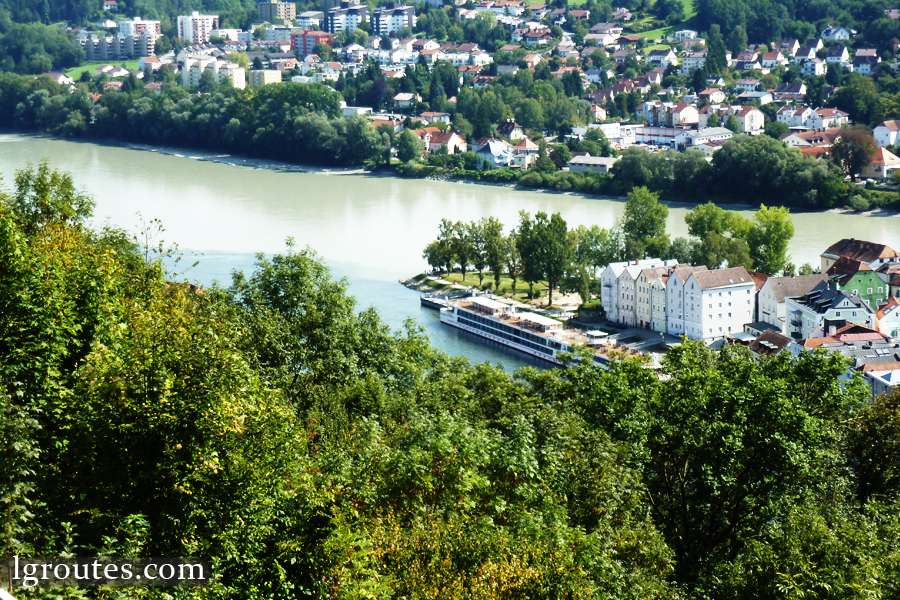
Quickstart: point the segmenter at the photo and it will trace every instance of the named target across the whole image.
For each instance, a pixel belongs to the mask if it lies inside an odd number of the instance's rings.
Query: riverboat
[[[472,297],[448,302],[448,306],[440,310],[441,322],[557,365],[563,364],[559,357],[560,353],[571,352],[577,346],[587,346],[593,350],[595,361],[606,369],[611,362],[623,356],[640,356],[640,353],[617,347],[607,339],[607,334],[600,331],[583,331],[564,328],[563,323],[543,315],[519,310],[513,306],[489,298]]]

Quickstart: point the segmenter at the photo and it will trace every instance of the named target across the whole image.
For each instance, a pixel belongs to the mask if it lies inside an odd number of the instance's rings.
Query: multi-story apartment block
[[[655,331],[665,332],[665,281],[675,265],[670,266],[643,268],[636,281],[635,326],[642,328],[649,328]]]
[[[675,259],[666,261],[656,258],[611,264],[601,274],[601,301],[609,321],[634,326],[636,322],[636,281],[643,269],[655,267],[674,267],[677,263]]]
[[[234,63],[218,60],[214,57],[204,56],[195,58],[189,57],[184,60],[182,71],[182,84],[186,86],[195,86],[199,85],[203,71],[208,71],[212,73],[217,83],[222,83],[226,78],[231,80],[233,87],[243,90],[246,86],[246,76],[244,68]]]
[[[372,27],[375,34],[379,36],[385,36],[395,34],[400,28],[405,27],[414,28],[417,22],[414,7],[410,6],[404,6],[398,3],[390,3],[385,6],[375,10],[372,19]]]
[[[702,265],[698,267],[683,265],[672,270],[666,282],[666,332],[672,335],[679,336],[687,334],[685,320],[685,306],[699,301],[696,290],[688,294],[685,286],[689,277],[696,271],[706,271],[707,267]]]
[[[127,36],[119,35],[110,37],[94,38],[86,38],[79,41],[84,49],[86,59],[90,61],[98,61],[117,60],[138,57],[152,56],[155,52],[156,35],[145,31],[138,36]]]
[[[177,16],[177,25],[178,37],[186,40],[194,44],[199,44],[208,43],[211,30],[218,29],[219,21],[219,17],[212,15],[202,15],[195,11],[189,16]]]
[[[683,287],[684,301],[684,327],[689,338],[710,341],[724,338],[731,334],[743,331],[744,325],[752,322],[755,310],[755,283],[744,267],[737,267],[710,271],[696,271],[688,276]]]
[[[247,82],[250,87],[258,87],[270,84],[282,82],[282,71],[276,70],[250,70],[247,78]]]
[[[829,279],[826,274],[814,274],[810,275],[791,277],[769,277],[757,293],[757,321],[772,325],[777,328],[782,334],[787,335],[786,304],[786,298],[796,298],[808,293],[820,283]]]
[[[336,34],[342,31],[355,31],[359,24],[366,23],[370,21],[367,5],[363,5],[346,0],[342,0],[339,7],[329,9],[326,14],[325,25],[325,29],[330,33]]]
[[[118,23],[119,27],[119,34],[123,36],[129,36],[138,37],[143,34],[146,33],[157,38],[162,35],[160,21],[143,21],[140,17],[136,17],[128,21],[121,21]]]
[[[334,43],[335,36],[330,33],[319,31],[309,30],[305,30],[300,32],[292,33],[290,37],[292,50],[298,50],[301,57],[305,57],[314,53],[314,48],[316,44],[320,42],[332,47]]]
[[[862,297],[829,287],[827,282],[821,282],[810,292],[798,298],[786,298],[787,335],[795,339],[808,339],[818,330],[823,336],[850,323],[860,324],[871,328],[875,328],[875,310],[867,305]]]
[[[262,0],[257,3],[257,14],[259,21],[272,23],[276,21],[292,21],[296,19],[296,3],[281,2],[278,0]]]

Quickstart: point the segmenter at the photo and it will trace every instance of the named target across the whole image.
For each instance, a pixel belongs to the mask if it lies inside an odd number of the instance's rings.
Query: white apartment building
[[[248,74],[248,83],[250,87],[257,87],[282,82],[282,71],[276,70],[250,70]]]
[[[686,334],[685,315],[685,306],[697,301],[695,292],[688,294],[685,288],[688,278],[696,271],[707,271],[706,265],[697,267],[685,265],[674,268],[666,281],[666,332],[672,335],[679,336]]]
[[[777,328],[782,334],[787,335],[786,306],[786,299],[800,297],[810,292],[820,283],[829,279],[826,274],[814,274],[794,277],[769,277],[757,294],[758,321],[769,324]]]
[[[161,28],[160,21],[143,21],[140,17],[136,17],[129,21],[121,21],[118,23],[119,27],[119,34],[123,36],[130,36],[139,37],[141,34],[146,33],[157,38],[161,36]]]
[[[618,287],[618,278],[631,262],[620,262],[616,263],[611,263],[605,268],[601,274],[601,303],[606,315],[607,320],[611,322],[618,322],[619,317],[618,306],[618,300],[619,296]]]
[[[742,332],[745,324],[753,322],[755,303],[755,284],[750,275],[744,267],[737,267],[710,271],[696,271],[687,278],[684,285],[684,325],[687,337],[709,341],[721,339],[734,333]]]
[[[367,5],[354,4],[346,0],[341,2],[340,7],[332,8],[326,13],[325,30],[330,33],[336,34],[342,31],[354,32],[361,23],[368,23],[370,20]]]
[[[189,16],[177,16],[177,24],[178,36],[194,44],[208,43],[211,30],[218,29],[219,21],[219,17],[211,15],[202,15],[195,11]]]
[[[415,28],[417,20],[414,7],[410,6],[404,6],[400,4],[390,3],[385,6],[375,10],[372,16],[372,27],[375,35],[381,36],[394,35],[401,27]]]
[[[234,63],[224,62],[212,57],[198,57],[196,58],[186,58],[182,70],[182,84],[186,86],[195,86],[199,85],[202,73],[206,70],[210,71],[214,76],[216,83],[220,83],[227,78],[231,80],[233,87],[243,90],[246,86],[246,78],[245,69]]]

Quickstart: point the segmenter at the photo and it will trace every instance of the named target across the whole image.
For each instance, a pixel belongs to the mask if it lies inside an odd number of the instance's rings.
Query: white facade
[[[417,21],[414,6],[398,6],[380,8],[375,10],[372,17],[372,25],[374,33],[381,36],[395,34],[400,28],[404,27],[415,28]]]
[[[787,298],[785,304],[787,334],[796,339],[808,339],[817,328],[823,326],[826,321],[846,322],[864,325],[871,328],[875,328],[875,320],[874,311],[864,303],[862,299],[858,296],[851,297],[845,293],[828,288],[826,284],[822,284],[808,295],[798,298]]]
[[[202,74],[206,70],[210,71],[213,75],[217,84],[222,82],[226,78],[231,79],[233,87],[243,90],[246,86],[246,76],[245,69],[234,63],[220,61],[212,57],[202,57],[198,58],[186,58],[182,70],[182,85],[199,86]]]
[[[890,146],[896,145],[900,140],[900,121],[893,120],[883,122],[876,127],[873,132],[874,137],[879,147]]]
[[[777,328],[782,334],[787,335],[786,308],[786,299],[799,297],[809,292],[822,281],[827,281],[827,276],[819,274],[793,277],[769,277],[757,294],[757,305],[758,309],[757,320],[771,325]]]
[[[119,27],[119,34],[125,36],[132,36],[137,37],[144,33],[152,34],[157,38],[161,36],[161,28],[160,21],[143,21],[140,17],[136,17],[129,21],[121,21],[118,23]]]
[[[177,16],[177,24],[178,36],[194,44],[208,43],[211,31],[218,28],[219,20],[219,16],[207,15],[201,15],[195,11],[189,16]]]
[[[674,267],[677,263],[675,259],[666,261],[656,258],[635,261],[612,263],[601,273],[601,302],[606,313],[607,320],[616,323],[624,323],[634,327],[635,319],[635,281],[643,269],[654,267]]]
[[[735,333],[742,332],[745,324],[753,322],[755,303],[755,284],[747,271],[742,267],[704,271],[692,273],[685,282],[683,287],[684,301],[684,325],[687,337],[709,341],[723,338]]]

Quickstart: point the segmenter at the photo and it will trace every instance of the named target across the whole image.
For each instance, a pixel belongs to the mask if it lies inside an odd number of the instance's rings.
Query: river
[[[184,262],[201,261],[185,276],[207,286],[214,280],[227,284],[233,269],[251,270],[255,254],[283,252],[285,239],[291,235],[299,246],[312,246],[327,262],[336,276],[346,277],[361,307],[375,306],[388,324],[398,329],[409,316],[425,327],[435,346],[451,354],[469,357],[471,361],[499,363],[510,369],[533,363],[515,353],[441,325],[435,312],[420,308],[417,295],[396,282],[428,267],[421,258],[423,247],[435,237],[440,218],[468,221],[495,215],[510,229],[517,222],[519,210],[560,212],[570,228],[580,224],[610,227],[623,213],[624,203],[619,201],[460,183],[344,174],[302,173],[240,167],[192,158],[203,153],[184,152],[184,157],[143,150],[10,134],[0,136],[0,169],[7,192],[12,186],[15,170],[49,157],[53,168],[70,172],[77,186],[85,188],[96,198],[95,221],[137,231],[142,220],[160,219],[166,230],[161,237],[190,255]],[[842,237],[874,240],[900,249],[900,218],[828,213],[800,213],[793,216],[796,232],[789,249],[793,262],[818,264],[820,252]],[[686,236],[685,208],[671,207],[667,230],[672,237]],[[779,198],[763,198],[760,202],[777,206]]]

